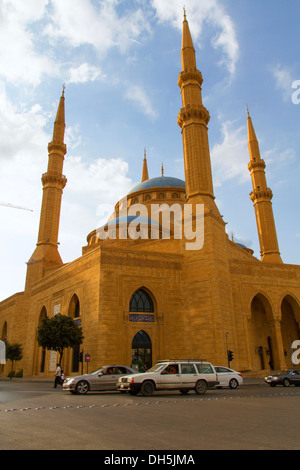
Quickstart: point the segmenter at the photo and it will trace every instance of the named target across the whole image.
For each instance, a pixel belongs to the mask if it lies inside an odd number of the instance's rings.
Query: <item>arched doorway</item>
[[[4,345],[7,341],[7,322],[5,321],[3,326],[0,338],[1,341],[3,341]],[[0,372],[3,373],[4,371],[4,363],[0,364]]]
[[[37,338],[37,330],[35,336],[36,337],[35,344],[34,354],[33,369],[33,374],[36,375],[42,374],[45,372],[46,358],[46,349],[41,347],[38,343]],[[41,326],[44,319],[47,318],[47,311],[45,306],[43,306],[40,312],[38,320],[38,327],[40,327]]]
[[[281,311],[282,315],[281,324],[282,341],[287,368],[288,367],[292,368],[296,366],[292,362],[292,355],[294,351],[292,348],[293,341],[300,339],[299,318],[300,320],[300,307],[292,296],[288,295],[283,300],[281,306]]]
[[[139,370],[143,372],[144,368],[149,369],[152,365],[152,348],[151,339],[145,331],[141,330],[134,336],[132,343],[132,363],[134,366],[138,366]]]
[[[252,366],[254,371],[269,369],[273,370],[275,366],[274,363],[274,357],[272,333],[271,318],[272,320],[272,309],[270,304],[266,297],[262,294],[258,294],[252,299],[251,306],[251,317],[249,321],[249,331],[251,348]]]
[[[77,295],[73,293],[73,295],[70,302],[68,311],[68,315],[73,318],[76,323],[80,326],[81,326],[80,310],[80,303]],[[73,347],[72,351],[71,368],[71,372],[77,372],[79,371],[79,367],[80,345],[77,345]]]

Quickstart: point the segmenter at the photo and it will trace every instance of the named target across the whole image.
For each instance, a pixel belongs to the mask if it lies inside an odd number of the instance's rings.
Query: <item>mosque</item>
[[[208,137],[209,113],[202,103],[202,75],[196,66],[196,56],[187,20],[184,14],[181,54],[182,69],[178,80],[182,101],[177,121],[182,133],[185,181],[164,175],[149,178],[146,155],[144,156],[141,182],[116,204],[114,214],[104,227],[91,232],[79,258],[64,265],[59,253],[58,236],[63,190],[67,182],[62,170],[67,147],[64,142],[65,122],[65,98],[63,92],[59,102],[52,139],[48,146],[48,169],[42,176],[43,193],[37,244],[28,264],[24,292],[16,293],[0,303],[0,340],[22,344],[24,357],[17,365],[25,377],[53,377],[57,359],[56,352],[44,350],[37,344],[37,329],[43,319],[60,313],[71,317],[83,328],[84,344],[64,352],[63,367],[66,375],[75,375],[81,371],[80,352],[90,355],[90,371],[106,364],[131,364],[137,359],[147,367],[162,359],[205,359],[216,365],[228,365],[228,351],[234,352],[230,367],[259,376],[268,371],[292,366],[292,342],[300,338],[300,266],[284,264],[280,255],[272,206],[272,191],[267,185],[264,161],[260,154],[259,145],[249,113],[247,118],[249,157],[248,167],[253,187],[250,197],[254,207],[261,253],[261,259],[255,258],[252,250],[231,240],[225,230],[225,223],[215,202]],[[161,204],[170,209],[177,208],[181,215],[181,225],[189,221],[194,230],[200,217],[199,246],[193,246],[187,235],[177,236],[175,220],[170,210],[170,227],[167,231],[159,217],[153,224],[151,208]],[[130,213],[137,206],[143,208],[142,219]],[[0,375],[7,376],[10,365],[0,365]],[[138,221],[133,232],[140,236],[128,236],[129,226]],[[198,218],[197,208],[203,208]]]

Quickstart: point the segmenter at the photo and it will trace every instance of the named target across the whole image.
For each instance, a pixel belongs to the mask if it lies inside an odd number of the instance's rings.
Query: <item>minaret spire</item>
[[[28,289],[35,282],[42,278],[48,269],[63,264],[58,251],[58,237],[61,205],[62,193],[67,181],[66,177],[62,174],[64,158],[67,150],[64,142],[65,124],[65,108],[64,87],[63,87],[54,124],[52,141],[48,145],[48,165],[47,172],[42,175],[43,194],[37,245],[35,250],[28,263],[27,269],[26,288]]]
[[[264,160],[261,159],[258,141],[254,129],[250,115],[247,106],[247,118],[248,144],[250,159],[248,166],[251,176],[253,189],[249,196],[254,206],[258,232],[262,261],[274,263],[282,263],[282,260],[280,256],[272,205],[271,201],[273,196],[271,189],[267,187],[265,171],[266,166]]]
[[[144,154],[143,165],[142,176],[142,180],[141,180],[142,182],[145,181],[149,179],[147,163],[146,154],[146,149],[144,149]]]
[[[182,130],[182,134],[184,158],[187,202],[205,203],[205,210],[209,212],[213,212],[216,216],[221,217],[214,201],[214,196],[207,126],[210,119],[209,113],[202,103],[202,97],[201,88],[203,81],[201,72],[197,69],[195,52],[188,22],[186,18],[186,13],[184,8],[184,15],[182,35],[181,56],[182,70],[179,75],[178,84],[181,90],[182,102],[182,107],[178,116],[178,123]]]

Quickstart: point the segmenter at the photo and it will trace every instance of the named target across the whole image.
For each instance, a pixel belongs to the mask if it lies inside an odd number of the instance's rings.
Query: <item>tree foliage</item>
[[[47,317],[42,320],[42,324],[38,327],[37,340],[40,346],[49,350],[54,350],[58,352],[60,357],[59,364],[61,364],[64,348],[73,347],[82,343],[84,338],[82,332],[82,328],[77,325],[71,317],[64,315],[58,314],[50,318]]]
[[[23,355],[22,347],[20,343],[8,343],[7,341],[6,346],[6,359],[10,360],[12,365],[11,366],[11,370],[9,375],[11,379],[13,375],[13,366],[15,361],[18,361],[22,359]]]

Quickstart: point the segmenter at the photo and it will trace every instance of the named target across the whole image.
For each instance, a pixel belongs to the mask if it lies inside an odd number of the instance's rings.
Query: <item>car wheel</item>
[[[236,380],[238,379],[233,379],[235,378],[231,379],[229,383],[229,387],[232,389],[236,389],[239,385],[238,381]]]
[[[189,390],[187,389],[180,389],[180,392],[183,394],[188,394],[189,392]]]
[[[195,388],[195,392],[200,395],[205,394],[207,390],[207,385],[205,381],[203,380],[199,380],[196,384]]]
[[[289,379],[285,378],[283,381],[283,386],[285,387],[289,387],[290,386],[290,382]]]
[[[82,380],[78,382],[75,388],[77,394],[85,394],[87,393],[89,389],[89,385],[87,381]]]
[[[155,387],[152,381],[146,381],[142,384],[141,391],[144,396],[152,396],[153,392],[154,394]]]

